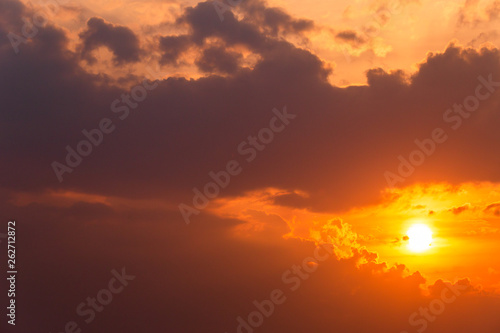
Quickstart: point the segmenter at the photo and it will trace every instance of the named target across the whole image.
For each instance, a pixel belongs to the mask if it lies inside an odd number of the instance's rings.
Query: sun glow
[[[407,234],[409,238],[408,249],[413,252],[422,252],[427,250],[431,248],[431,245],[433,240],[432,233],[431,229],[427,225],[423,224],[414,224],[408,229]]]

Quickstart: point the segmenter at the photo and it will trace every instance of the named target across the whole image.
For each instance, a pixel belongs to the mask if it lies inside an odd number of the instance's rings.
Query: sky
[[[435,1],[425,0],[316,1],[276,0],[165,1],[0,0],[0,174],[0,246],[2,253],[2,332],[34,333],[169,332],[251,333],[256,332],[496,333],[500,331],[500,122],[500,0]]]

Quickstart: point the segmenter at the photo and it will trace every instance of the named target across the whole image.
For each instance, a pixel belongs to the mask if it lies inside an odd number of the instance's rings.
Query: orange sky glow
[[[19,275],[18,329],[7,332],[58,332],[74,319],[75,332],[257,332],[500,333],[500,60],[500,0],[358,0],[352,1],[242,0],[0,0],[0,76],[2,152],[1,226],[15,218],[19,227],[18,258],[25,271]],[[107,285],[115,300],[88,320],[76,309],[86,297],[100,292]],[[137,279],[116,278],[120,267],[125,267]],[[112,278],[123,283],[123,292],[114,293]],[[43,15],[45,24],[27,27]]]

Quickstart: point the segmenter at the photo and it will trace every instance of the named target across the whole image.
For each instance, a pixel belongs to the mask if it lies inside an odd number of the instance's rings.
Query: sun
[[[409,238],[408,249],[413,252],[422,252],[430,249],[433,240],[432,233],[431,229],[427,225],[423,224],[414,224],[407,230],[407,235]]]

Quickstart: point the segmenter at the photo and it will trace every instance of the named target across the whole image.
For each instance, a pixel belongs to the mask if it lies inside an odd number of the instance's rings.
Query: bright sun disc
[[[429,249],[433,240],[432,235],[432,231],[427,225],[423,224],[413,224],[407,232],[409,239],[408,249],[414,252],[422,252]]]

